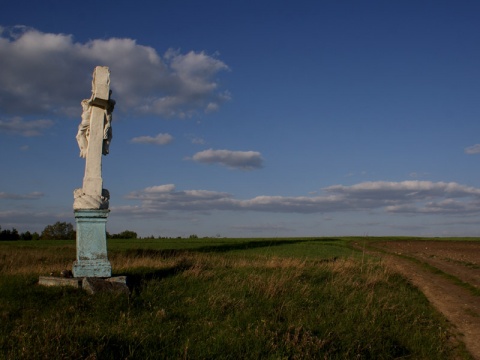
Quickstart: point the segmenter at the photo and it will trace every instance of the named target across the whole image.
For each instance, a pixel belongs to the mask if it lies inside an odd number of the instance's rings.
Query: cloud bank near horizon
[[[23,117],[34,114],[65,114],[77,117],[80,110],[80,101],[88,96],[91,88],[91,77],[94,67],[98,65],[108,65],[112,73],[112,89],[120,109],[165,117],[187,118],[200,111],[209,112],[217,110],[221,104],[230,99],[229,91],[221,90],[216,78],[220,72],[229,70],[228,66],[214,55],[209,55],[202,51],[189,51],[185,53],[169,48],[162,57],[154,48],[138,44],[134,39],[124,38],[95,39],[84,43],[75,42],[72,35],[46,33],[24,26],[17,26],[8,28],[0,27],[0,66],[2,73],[0,80],[0,107],[7,115]]]
[[[449,214],[456,215],[480,213],[480,189],[463,185],[453,182],[410,181],[394,182],[377,181],[373,182],[365,182],[349,186],[337,185],[330,186],[323,189],[324,194],[319,196],[300,196],[296,197],[274,196],[258,196],[251,199],[237,199],[230,193],[202,190],[189,190],[177,191],[174,184],[156,186],[132,192],[126,196],[127,199],[139,201],[141,205],[135,206],[125,206],[116,209],[125,214],[147,214],[152,215],[172,211],[210,212],[217,210],[242,211],[255,211],[277,213],[298,213],[302,214],[327,213],[345,211],[382,211],[386,213],[421,214]]]
[[[455,216],[457,220],[447,217],[441,224],[450,223],[456,225],[462,223],[473,225],[467,219],[480,215],[480,189],[452,182],[410,181],[392,182],[378,181],[360,183],[348,186],[334,185],[323,188],[321,195],[303,196],[271,196],[261,195],[248,199],[239,199],[227,192],[204,190],[177,190],[175,184],[167,184],[152,186],[127,194],[124,199],[137,203],[133,205],[111,206],[111,211],[121,218],[159,219],[163,217],[174,218],[179,215],[186,216],[207,216],[217,211],[228,211],[241,213],[260,212],[275,214],[318,214],[325,218],[326,214],[359,212],[366,215],[373,214],[433,215]],[[24,211],[17,210],[0,212],[0,222],[17,226],[45,225],[60,218],[68,220],[71,214],[50,213],[46,211],[36,212],[29,208]],[[24,194],[0,193],[0,201],[37,201],[45,194],[38,192]],[[237,231],[266,231],[265,223],[251,225],[235,225]],[[267,228],[275,228],[274,231],[286,231],[286,225],[268,224]],[[289,231],[294,230],[289,226]]]
[[[0,192],[0,200],[36,200],[41,198],[45,195],[41,192],[33,192],[26,194],[19,194],[3,192]]]

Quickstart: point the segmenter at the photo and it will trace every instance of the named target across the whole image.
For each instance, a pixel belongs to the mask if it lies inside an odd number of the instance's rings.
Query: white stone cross
[[[94,71],[93,76],[91,97],[82,101],[82,120],[76,137],[80,150],[80,156],[86,158],[85,173],[83,181],[83,187],[74,191],[74,210],[77,227],[76,243],[77,251],[77,258],[73,265],[72,271],[75,277],[111,277],[111,266],[107,254],[106,231],[106,224],[109,211],[108,206],[109,195],[107,190],[103,189],[102,170],[102,154],[106,155],[109,151],[109,145],[112,135],[111,127],[112,113],[115,103],[110,97],[110,73],[108,67],[97,66]]]
[[[108,209],[109,194],[107,190],[103,189],[102,170],[102,154],[106,155],[109,151],[109,145],[112,137],[111,122],[115,101],[110,98],[111,93],[110,88],[110,72],[108,67],[98,66],[94,69],[92,85],[92,94],[90,98],[82,101],[83,110],[81,123],[76,137],[80,150],[80,156],[86,158],[85,174],[83,181],[83,187],[74,191],[74,210],[89,210]]]

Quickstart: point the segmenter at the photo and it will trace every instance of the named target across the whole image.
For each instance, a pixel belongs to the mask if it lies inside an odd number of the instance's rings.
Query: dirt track
[[[432,304],[458,329],[458,338],[465,343],[468,350],[474,358],[480,360],[480,297],[477,293],[480,289],[480,242],[454,241],[426,241],[412,240],[410,241],[398,241],[369,243],[369,248],[368,252],[382,257],[385,264],[392,269],[400,273],[410,281],[424,293]],[[416,262],[411,260],[411,257],[434,267],[444,273],[435,272]],[[477,289],[476,295],[472,290],[458,284],[458,280],[468,284]],[[364,246],[358,242],[357,247]],[[456,277],[457,281],[450,276]]]

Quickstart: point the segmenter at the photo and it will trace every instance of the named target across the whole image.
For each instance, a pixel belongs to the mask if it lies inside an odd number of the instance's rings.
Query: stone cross
[[[109,194],[107,190],[103,188],[102,171],[102,154],[107,155],[109,151],[109,145],[112,137],[111,124],[112,114],[115,103],[114,99],[110,99],[111,92],[109,88],[110,82],[110,72],[108,67],[97,66],[94,71],[92,85],[92,94],[90,98],[82,101],[82,109],[83,107],[82,120],[77,135],[77,141],[80,148],[80,156],[86,158],[85,173],[83,183],[83,187],[74,191],[74,209],[108,209]]]
[[[103,188],[102,171],[102,155],[109,154],[109,146],[112,136],[111,121],[115,101],[110,98],[110,72],[108,67],[97,66],[94,71],[93,76],[91,97],[82,101],[82,120],[76,137],[80,150],[80,156],[86,159],[85,172],[82,188],[74,190],[74,210],[77,227],[76,247],[77,251],[77,258],[73,265],[73,276],[78,277],[101,277],[105,278],[111,276],[111,266],[107,256],[106,233],[106,223],[109,211],[109,192]]]

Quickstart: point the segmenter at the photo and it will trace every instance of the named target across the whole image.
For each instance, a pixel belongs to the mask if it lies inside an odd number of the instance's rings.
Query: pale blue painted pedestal
[[[74,277],[111,277],[111,265],[108,259],[107,253],[106,232],[106,224],[109,210],[74,210],[77,228],[76,243],[77,257],[72,270]]]

